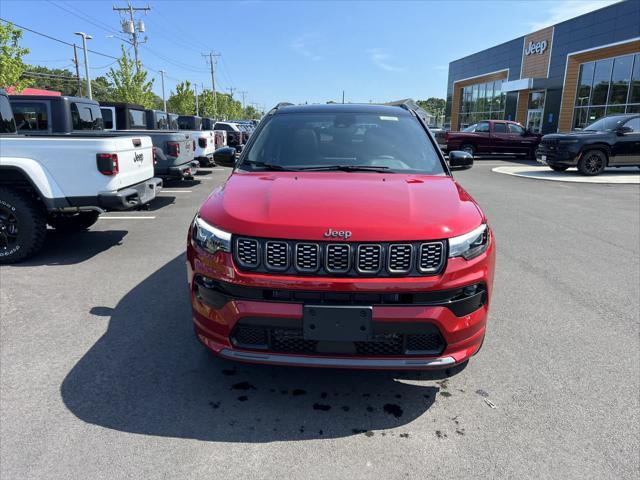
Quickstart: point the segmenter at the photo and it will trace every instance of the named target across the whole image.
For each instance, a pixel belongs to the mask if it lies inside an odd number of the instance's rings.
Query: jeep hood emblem
[[[330,228],[324,233],[324,237],[329,238],[338,238],[342,239],[347,240],[352,236],[352,232],[351,231],[343,230],[338,231]]]

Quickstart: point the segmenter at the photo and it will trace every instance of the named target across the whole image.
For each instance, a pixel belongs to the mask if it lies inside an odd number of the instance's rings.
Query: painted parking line
[[[159,192],[158,193],[158,194],[167,193],[190,193],[193,191],[191,190],[170,190],[164,189]]]
[[[102,220],[106,219],[123,220],[121,219],[130,220],[154,219],[157,217],[155,216],[101,216],[98,218]]]

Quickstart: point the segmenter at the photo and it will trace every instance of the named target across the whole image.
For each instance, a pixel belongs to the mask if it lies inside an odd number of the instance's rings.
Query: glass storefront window
[[[544,105],[545,91],[537,91],[529,93],[528,105],[528,109],[543,109]]]
[[[596,61],[594,76],[592,97],[590,103],[593,105],[605,105],[607,100],[611,76],[611,72],[613,64],[613,59],[608,59],[604,60]]]
[[[633,61],[633,55],[629,55],[615,58],[611,80],[611,86],[609,92],[608,104],[623,104],[627,103],[627,98]]]
[[[463,88],[461,92],[461,102],[459,114],[459,123],[458,128],[460,129],[483,120],[494,119],[504,119],[504,112],[505,96],[501,89],[503,80],[489,82],[472,85]]]
[[[640,111],[640,54],[615,57],[586,63],[580,66],[573,121],[573,128],[581,128],[604,116],[622,113],[636,113]]]
[[[593,84],[593,77],[595,62],[591,62],[580,65],[580,69],[578,87],[576,98],[575,106],[579,107],[588,105],[590,97],[592,84]]]

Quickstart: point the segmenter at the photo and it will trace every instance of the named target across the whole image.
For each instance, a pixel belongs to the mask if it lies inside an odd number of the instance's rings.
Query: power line
[[[69,46],[73,47],[74,44],[60,39],[52,36],[23,26],[7,20],[1,17],[0,20],[6,23],[35,34],[49,39]],[[88,52],[108,58],[116,60],[119,58],[104,53],[89,49],[87,49]]]
[[[119,33],[118,31],[100,22],[95,21],[91,20],[89,16],[81,13],[77,11],[72,10],[62,5],[56,3],[51,0],[47,0],[50,4],[54,6],[71,14],[72,15],[93,25],[100,29],[101,29],[110,33]]]
[[[142,11],[147,12],[151,10],[150,6],[142,7],[133,7],[129,1],[127,7],[119,7],[113,6],[113,10],[119,12],[128,12],[129,14],[131,24],[130,25],[131,31],[125,31],[123,22],[123,31],[131,36],[131,40],[130,42],[133,46],[135,59],[136,71],[140,71],[140,65],[138,49],[139,44],[144,43],[148,40],[146,38],[141,43],[138,39],[138,33],[144,32],[144,26],[140,20],[140,26],[136,26],[135,16],[135,12]]]

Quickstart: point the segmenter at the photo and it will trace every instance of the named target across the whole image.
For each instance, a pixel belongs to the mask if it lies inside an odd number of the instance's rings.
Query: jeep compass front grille
[[[447,253],[447,243],[442,241],[392,243],[343,243],[278,240],[256,238],[236,237],[234,241],[234,258],[238,267],[242,270],[250,270],[265,273],[308,274],[323,276],[414,276],[436,275],[444,269]]]

